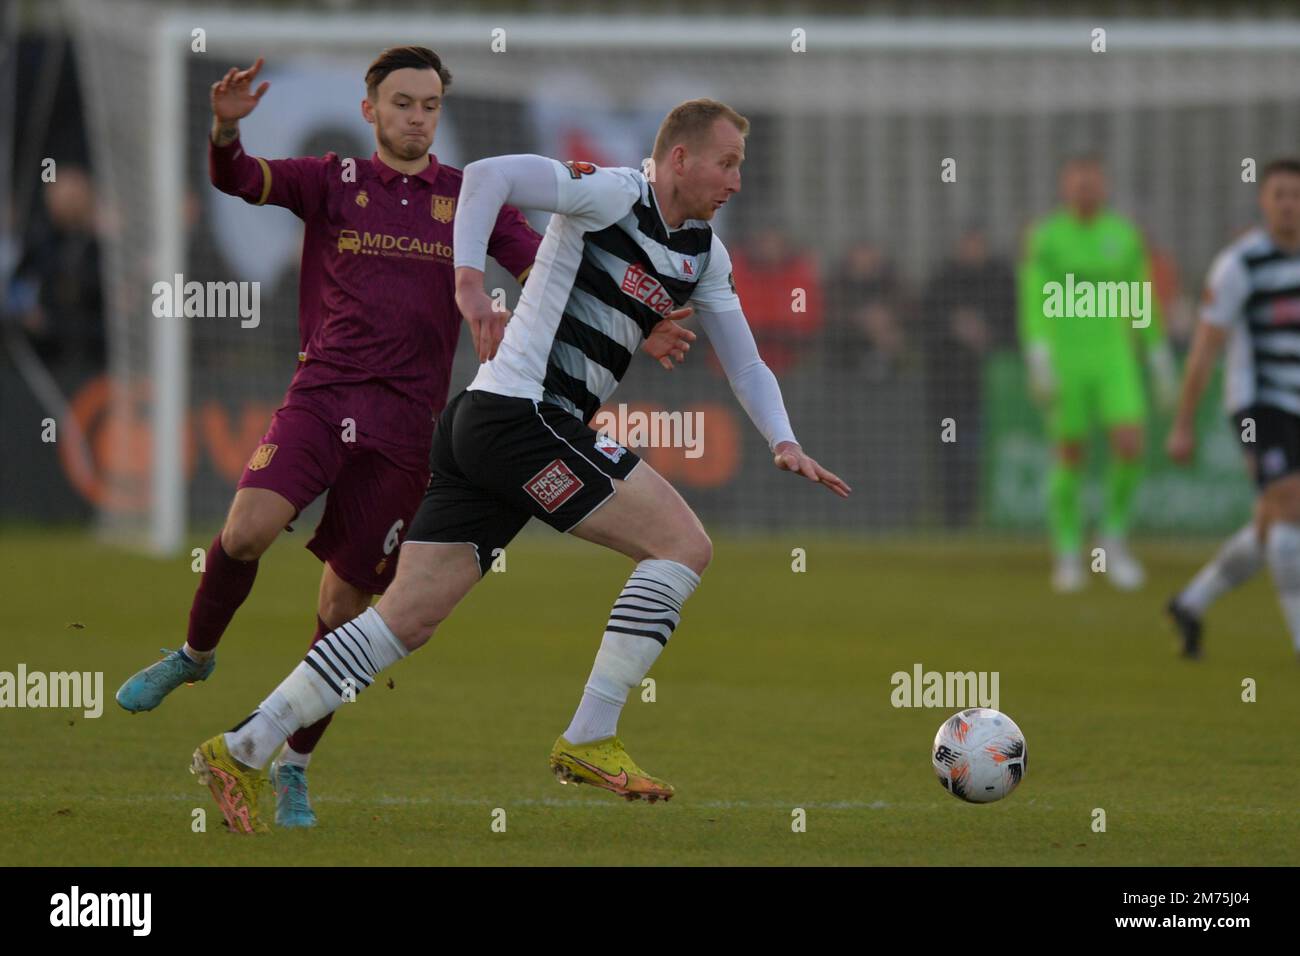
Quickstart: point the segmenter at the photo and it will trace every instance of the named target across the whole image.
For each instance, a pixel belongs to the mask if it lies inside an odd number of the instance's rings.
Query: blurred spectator
[[[14,229],[15,215],[15,209],[11,205],[6,211],[5,221],[0,224],[0,279],[10,280],[16,269],[22,254],[22,249],[20,241]],[[11,307],[12,303],[7,297],[0,300],[0,307]]]
[[[29,290],[29,301],[19,318],[39,355],[48,360],[57,360],[60,364],[105,365],[105,336],[100,268],[100,249],[96,226],[96,201],[93,185],[85,169],[70,165],[58,166],[56,181],[41,185],[46,220],[34,228],[35,235],[26,250],[17,272],[17,284]]]
[[[297,272],[295,267],[293,277],[288,307],[269,295],[265,284],[259,290],[259,325],[245,330],[239,322],[190,320],[189,330],[194,356],[202,356],[202,365],[194,370],[194,382],[219,380],[219,376],[239,369],[239,377],[246,381],[256,381],[259,363],[294,370],[299,346],[296,316]],[[186,239],[185,280],[206,284],[244,281],[230,265],[215,242],[208,224],[209,213],[202,196],[193,186],[187,186],[182,208]]]
[[[922,310],[927,370],[926,404],[930,426],[937,428],[944,417],[956,420],[956,442],[943,445],[939,487],[944,523],[951,528],[971,523],[978,503],[983,419],[982,408],[983,372],[986,358],[995,350],[1015,348],[1015,274],[1010,263],[992,256],[983,230],[971,227],[959,238],[954,258],[943,263],[927,283]]]
[[[827,342],[832,361],[843,368],[864,372],[868,381],[877,382],[887,380],[900,370],[906,359],[906,337],[904,333],[904,316],[907,307],[906,298],[893,266],[885,258],[879,247],[870,242],[860,241],[851,246],[832,282],[832,323]]]
[[[792,248],[782,229],[768,226],[761,229],[739,248],[731,251],[734,281],[746,315],[764,361],[777,375],[795,365],[804,355],[823,325],[823,294],[817,265],[812,255]]]

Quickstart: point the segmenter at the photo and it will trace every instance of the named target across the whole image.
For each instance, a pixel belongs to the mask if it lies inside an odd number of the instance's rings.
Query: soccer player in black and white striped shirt
[[[403,546],[396,579],[376,606],[325,637],[245,723],[197,751],[196,771],[220,775],[226,792],[249,804],[261,769],[288,735],[332,712],[383,670],[425,642],[530,518],[619,552],[638,562],[614,605],[578,710],[550,753],[551,767],[562,781],[587,782],[628,798],[668,799],[674,788],[637,767],[615,735],[621,708],[668,642],[711,557],[711,542],[694,513],[668,482],[628,449],[585,424],[615,389],[641,339],[671,310],[694,307],[738,399],[768,443],[776,464],[847,498],[849,486],[806,454],[796,442],[775,376],[760,358],[734,288],[728,253],[708,222],[739,189],[748,121],[716,100],[692,100],[671,110],[656,138],[651,170],[607,169],[531,156],[496,157],[466,166],[454,236],[458,306],[471,327],[482,366],[472,384],[449,404],[436,425],[430,457],[431,482]],[[554,212],[514,317],[495,309],[482,284],[489,226],[504,203]],[[197,763],[220,742],[234,760],[217,767]]]
[[[1166,445],[1170,457],[1185,464],[1195,453],[1195,414],[1200,397],[1220,351],[1227,345],[1224,404],[1238,432],[1258,490],[1254,520],[1229,538],[1212,561],[1167,606],[1181,634],[1185,656],[1199,657],[1203,614],[1214,600],[1251,577],[1265,562],[1269,565],[1296,651],[1300,656],[1300,159],[1284,159],[1267,164],[1261,176],[1258,197],[1265,224],[1248,232],[1221,252],[1212,265],[1205,290],[1200,322],[1191,349],[1177,415]]]

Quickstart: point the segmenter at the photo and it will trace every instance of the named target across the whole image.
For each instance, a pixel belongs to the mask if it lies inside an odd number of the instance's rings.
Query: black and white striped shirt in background
[[[1208,277],[1200,313],[1202,320],[1228,330],[1224,391],[1225,411],[1237,415],[1253,405],[1268,405],[1300,416],[1300,252],[1287,254],[1278,248],[1263,228],[1255,228],[1231,244],[1216,257]]]

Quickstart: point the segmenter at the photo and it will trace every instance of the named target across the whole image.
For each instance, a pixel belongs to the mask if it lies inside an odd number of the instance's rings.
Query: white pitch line
[[[405,796],[381,795],[371,798],[324,795],[311,797],[313,804],[356,806],[414,806],[527,807],[531,806],[615,808],[621,805],[610,800],[579,797],[515,798],[474,798],[459,796]],[[822,810],[891,809],[897,805],[884,801],[762,802],[739,800],[689,800],[679,804],[702,809],[744,809],[789,811],[797,807]],[[119,796],[91,795],[80,797],[69,803],[69,808],[86,803],[132,805],[142,805],[158,803],[204,803],[204,795],[198,792],[191,794],[172,794]],[[13,798],[11,802],[57,806],[61,801],[42,796]]]
[[[603,797],[491,798],[380,795],[366,798],[327,795],[311,797],[314,805],[328,805],[380,807],[387,806],[438,806],[496,808],[535,807],[615,809],[624,804],[607,797]],[[798,807],[807,810],[898,810],[906,812],[938,810],[952,802],[919,803],[906,806],[886,801],[793,801],[695,800],[681,797],[673,806],[710,810],[767,810],[788,812]],[[164,803],[179,803],[206,806],[209,798],[202,792],[126,796],[86,795],[65,803],[48,795],[7,797],[9,804],[38,805],[51,809],[51,817],[61,809],[87,804],[144,805]],[[1288,807],[1211,807],[1202,807],[1196,812],[1227,815],[1290,816],[1295,811]],[[1041,803],[1036,799],[1016,801],[1017,805],[1037,811],[1054,812],[1057,806]]]

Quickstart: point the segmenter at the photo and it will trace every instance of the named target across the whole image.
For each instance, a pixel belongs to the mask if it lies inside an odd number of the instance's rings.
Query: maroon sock
[[[291,749],[300,754],[308,754],[312,753],[332,720],[333,713],[330,713],[313,724],[299,729],[287,739]],[[316,633],[312,641],[313,645],[332,630],[318,616]]]
[[[206,560],[206,567],[192,604],[186,643],[196,651],[211,651],[216,647],[234,614],[249,594],[257,573],[258,561],[239,561],[224,553],[219,533],[210,546]]]

